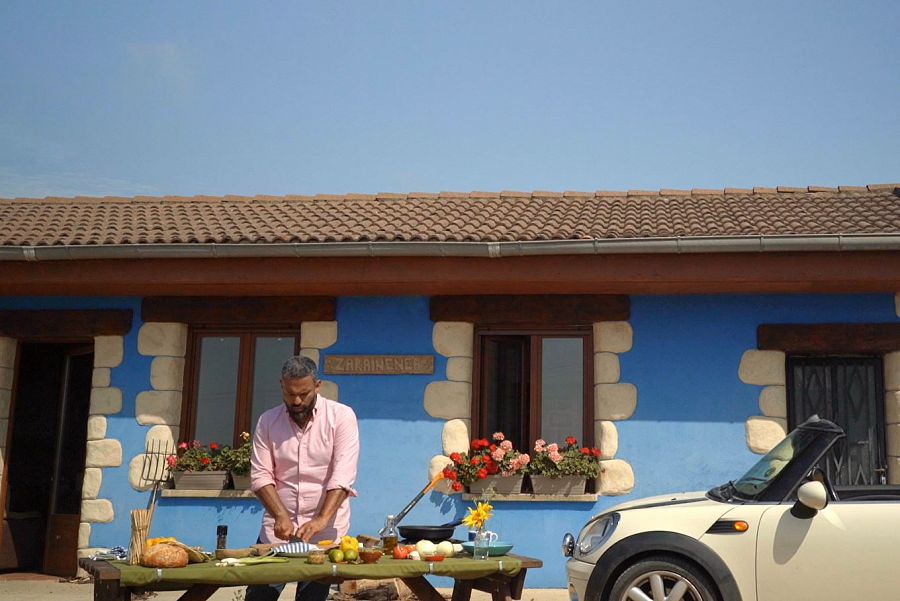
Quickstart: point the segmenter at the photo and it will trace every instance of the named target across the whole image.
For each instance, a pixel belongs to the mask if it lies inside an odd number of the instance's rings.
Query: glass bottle
[[[399,542],[399,536],[394,515],[388,515],[385,520],[384,528],[379,533],[381,539],[381,543],[385,554],[390,554]]]

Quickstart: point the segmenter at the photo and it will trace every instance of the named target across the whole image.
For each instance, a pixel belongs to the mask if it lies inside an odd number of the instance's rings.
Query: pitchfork
[[[168,480],[170,469],[167,461],[168,457],[175,454],[174,444],[170,447],[169,441],[154,438],[149,441],[144,454],[139,487],[151,486],[151,493],[147,508],[147,527],[148,533],[152,524],[153,517],[159,496],[161,485]]]

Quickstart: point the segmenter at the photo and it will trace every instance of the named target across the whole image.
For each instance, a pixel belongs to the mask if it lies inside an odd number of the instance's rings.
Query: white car
[[[566,533],[562,550],[566,556],[570,598],[574,601],[831,601],[861,599],[869,601],[900,600],[900,494],[895,490],[864,490],[852,497],[839,500],[818,463],[844,433],[835,423],[814,417],[799,426],[749,470],[742,478],[704,492],[654,497],[623,504],[592,518],[576,537]]]

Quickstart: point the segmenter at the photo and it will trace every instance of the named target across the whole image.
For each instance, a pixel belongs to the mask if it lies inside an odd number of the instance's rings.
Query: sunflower
[[[483,528],[485,524],[492,516],[493,507],[489,503],[477,502],[476,508],[468,508],[469,514],[463,519],[463,523],[471,529],[479,529]]]

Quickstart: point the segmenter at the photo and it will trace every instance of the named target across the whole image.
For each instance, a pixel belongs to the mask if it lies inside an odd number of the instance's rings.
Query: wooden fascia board
[[[0,263],[0,296],[47,295],[222,296],[463,295],[498,294],[697,294],[720,293],[834,293],[895,292],[900,290],[900,252],[870,251],[866,252],[671,254],[547,256],[496,258],[424,257],[389,257],[225,259],[111,260]]]
[[[336,302],[334,297],[321,296],[307,297],[235,297],[213,296],[196,297],[168,296],[166,297],[145,297],[142,302],[142,321],[148,321],[227,325],[282,324],[299,327],[302,321],[331,321],[335,320]]]

